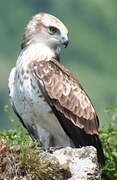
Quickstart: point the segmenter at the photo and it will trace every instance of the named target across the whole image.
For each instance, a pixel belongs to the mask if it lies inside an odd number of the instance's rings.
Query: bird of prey
[[[21,51],[15,66],[11,71],[9,78],[9,84],[10,98],[12,106],[14,111],[28,131],[30,135],[33,139],[39,139],[42,146],[46,148],[52,146],[58,146],[62,147],[69,146],[78,148],[79,147],[88,146],[92,145],[97,149],[97,153],[99,162],[102,166],[104,163],[104,156],[102,147],[101,142],[98,135],[99,121],[96,113],[88,96],[80,84],[73,76],[68,69],[65,68],[60,62],[60,45],[64,45],[66,47],[68,44],[68,31],[65,25],[57,18],[52,15],[45,13],[37,13],[29,22],[25,28],[23,39],[21,45]]]

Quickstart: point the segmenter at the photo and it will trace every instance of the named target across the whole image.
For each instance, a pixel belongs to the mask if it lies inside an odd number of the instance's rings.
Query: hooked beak
[[[61,41],[61,45],[62,43],[65,47],[65,49],[68,45],[69,41],[68,37],[62,37]]]

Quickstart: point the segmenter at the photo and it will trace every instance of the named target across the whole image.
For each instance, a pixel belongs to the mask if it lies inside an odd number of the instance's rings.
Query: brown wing
[[[45,91],[50,99],[51,99],[51,105],[53,106],[64,115],[67,119],[71,120],[74,125],[82,129],[84,129],[85,132],[89,134],[98,134],[98,130],[99,124],[97,116],[91,103],[88,96],[87,95],[77,80],[75,80],[68,70],[63,67],[65,66],[62,65],[54,59],[50,60],[52,61],[42,61],[38,62],[36,61],[32,63],[33,72],[37,79],[42,81],[44,86]]]
[[[98,159],[100,165],[104,165],[105,163],[105,158],[103,152],[102,146],[98,135],[98,131],[99,123],[98,118],[90,101],[87,95],[79,83],[73,77],[68,70],[64,68],[65,67],[55,60],[54,59],[50,61],[36,61],[32,63],[32,71],[37,80],[39,87],[44,95],[46,100],[51,107],[53,111],[58,119],[62,127],[66,133],[70,138],[76,148],[79,147],[92,145],[93,146],[97,149],[97,153]]]

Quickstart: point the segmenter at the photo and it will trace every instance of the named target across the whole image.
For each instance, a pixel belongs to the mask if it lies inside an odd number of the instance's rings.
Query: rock
[[[98,180],[100,179],[99,166],[97,160],[97,155],[96,150],[95,148],[91,146],[86,146],[88,147],[77,148],[73,148],[69,147],[63,148],[53,151],[53,153],[52,154],[48,152],[43,152],[41,155],[44,160],[49,162],[53,165],[60,169],[60,171],[63,170],[68,173],[68,176],[66,176],[66,179],[69,180]],[[65,178],[63,179],[64,180],[65,180]]]

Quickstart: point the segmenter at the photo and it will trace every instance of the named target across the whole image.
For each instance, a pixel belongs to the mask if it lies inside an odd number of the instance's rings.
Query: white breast
[[[20,70],[14,68],[11,72],[9,80],[9,86],[10,92],[11,102],[15,107],[17,112],[20,116],[23,121],[29,132],[33,130],[33,134],[34,134],[41,140],[42,144],[44,147],[53,146],[65,146],[70,145],[70,141],[68,137],[65,133],[54,114],[53,113],[50,107],[45,100],[38,86],[37,82],[32,74],[22,73],[21,67]]]

